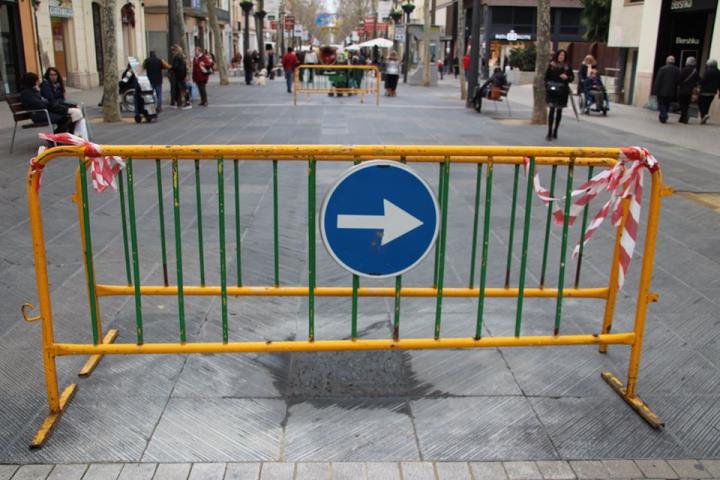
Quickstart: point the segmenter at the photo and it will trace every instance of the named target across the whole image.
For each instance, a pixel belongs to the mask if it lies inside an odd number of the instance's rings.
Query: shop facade
[[[610,30],[608,45],[621,48],[621,78],[626,103],[642,106],[646,104],[652,94],[652,84],[657,70],[665,64],[667,56],[671,55],[675,56],[677,65],[682,67],[688,57],[696,58],[701,76],[708,59],[720,60],[720,19],[717,14],[718,0],[647,0],[643,1],[613,0],[611,8]]]

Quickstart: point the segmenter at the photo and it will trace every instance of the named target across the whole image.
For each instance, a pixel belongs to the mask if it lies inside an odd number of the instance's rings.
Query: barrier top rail
[[[538,147],[407,145],[368,146],[362,145],[178,145],[102,145],[102,154],[137,159],[218,159],[259,160],[280,159],[284,160],[353,161],[380,158],[402,160],[408,162],[434,162],[471,163],[522,164],[525,157],[534,157],[538,165],[566,165],[612,167],[621,153],[621,148],[589,147]],[[33,162],[37,165],[44,165],[54,158],[66,156],[90,156],[83,146],[62,146],[43,151]]]

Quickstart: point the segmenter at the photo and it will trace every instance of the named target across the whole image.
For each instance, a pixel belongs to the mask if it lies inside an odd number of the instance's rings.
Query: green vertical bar
[[[568,168],[566,187],[564,211],[564,217],[561,244],[560,265],[558,281],[558,292],[556,308],[556,315],[554,331],[554,335],[559,335],[562,307],[564,284],[564,280],[568,237],[569,215],[571,203],[571,196],[573,180],[574,162],[574,158],[571,158],[571,162]]]
[[[172,159],[172,166],[173,205],[174,216],[175,238],[176,261],[177,277],[179,325],[180,341],[184,344],[186,341],[185,311],[184,304],[184,289],[182,263],[182,253],[180,205],[179,179],[178,170],[178,163],[177,159]]]
[[[486,176],[486,189],[483,225],[483,245],[481,259],[480,279],[478,305],[477,322],[475,339],[480,339],[482,336],[482,328],[484,309],[485,289],[486,285],[490,227],[491,214],[492,192],[493,172],[494,166],[491,160],[488,166]]]
[[[473,237],[471,251],[471,253],[469,287],[470,289],[474,288],[475,270],[475,265],[477,249],[477,239],[479,219],[479,215],[482,173],[482,164],[478,162],[477,167],[476,186],[475,197],[473,231]]]
[[[528,170],[524,221],[520,272],[518,288],[518,294],[515,329],[515,336],[519,337],[521,332],[522,316],[524,297],[525,280],[527,264],[528,248],[531,219],[531,214],[533,187],[533,179],[535,171],[535,157],[531,157]]]
[[[395,287],[394,310],[393,338],[396,342],[399,338],[400,318],[401,293],[402,283],[402,276],[398,275],[395,279]]]
[[[242,275],[241,252],[241,238],[240,215],[240,204],[238,160],[233,160],[234,174],[234,187],[235,227],[236,251],[237,287],[242,286]]]
[[[512,259],[512,251],[514,240],[514,231],[517,200],[517,196],[519,173],[520,165],[515,165],[514,170],[513,191],[512,196],[512,200],[510,222],[508,246],[507,262],[505,284],[505,288],[509,288],[510,283],[510,279]]]
[[[228,343],[228,319],[227,296],[226,254],[225,231],[224,179],[224,168],[223,157],[217,158],[218,190],[218,205],[219,225],[220,247],[220,266],[221,288],[221,304],[222,326],[223,343]]]
[[[434,333],[434,338],[438,339],[440,335],[444,278],[445,254],[445,250],[447,234],[447,223],[448,197],[450,170],[450,160],[446,158],[442,165],[444,165],[442,196],[442,214],[440,235],[439,242],[439,258],[437,272],[437,291],[436,314]]]
[[[438,198],[439,206],[442,210],[443,204],[443,187],[444,183],[443,179],[444,171],[444,163],[439,163],[438,188]],[[440,252],[438,247],[436,246],[435,253],[434,273],[433,282],[433,288],[437,288],[438,270],[439,256]],[[439,245],[439,241],[438,243],[436,245]]]
[[[539,288],[544,288],[545,276],[546,272],[549,243],[550,232],[552,217],[553,201],[547,204],[547,211],[544,242],[542,263]],[[552,165],[552,171],[550,187],[550,197],[554,196],[557,169],[557,165]]]
[[[586,233],[589,204],[585,204],[583,211],[583,217],[582,222],[577,265],[574,286],[576,289],[579,287],[581,268],[583,258],[584,244],[585,235]],[[590,166],[588,170],[588,182],[592,178],[594,167]]]
[[[156,158],[156,174],[158,198],[158,206],[160,226],[161,249],[162,259],[163,279],[165,287],[169,285],[166,246],[165,229],[164,208],[163,195],[162,180],[160,160]]]
[[[118,178],[120,202],[121,215],[123,242],[125,266],[127,281],[127,285],[132,285],[132,279],[130,267],[130,257],[128,241],[127,222],[125,199],[125,190],[122,169],[118,173]]]
[[[133,266],[135,310],[136,310],[136,328],[137,344],[140,345],[144,344],[143,335],[141,289],[138,246],[134,192],[133,160],[129,157],[127,163],[128,208],[131,238],[131,253]]]
[[[352,278],[352,302],[351,325],[351,337],[354,341],[357,337],[357,320],[358,296],[359,280],[359,276],[354,274]]]
[[[199,160],[195,158],[194,164],[196,199],[197,222],[198,236],[198,249],[200,273],[200,277],[201,287],[206,285],[205,277],[204,258],[203,226],[202,219],[202,206],[201,185]]]
[[[308,178],[308,275],[308,313],[309,329],[308,333],[309,341],[314,341],[315,289],[315,278],[316,274],[315,269],[315,217],[316,187],[315,183],[316,179],[316,160],[312,159],[309,161]]]
[[[272,160],[273,170],[273,221],[274,243],[274,285],[277,287],[280,281],[279,274],[279,224],[278,201],[278,164],[277,160]]]
[[[85,239],[85,258],[87,269],[87,283],[93,339],[93,343],[97,346],[99,338],[97,323],[97,299],[95,287],[95,277],[91,235],[88,199],[87,178],[87,170],[83,159],[81,158],[79,163],[81,182],[81,195],[83,215],[83,227]]]

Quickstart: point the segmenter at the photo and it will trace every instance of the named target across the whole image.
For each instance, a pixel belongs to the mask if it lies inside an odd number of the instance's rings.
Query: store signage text
[[[692,8],[693,4],[693,0],[673,0],[671,3],[670,9],[673,10]]]
[[[65,18],[73,18],[73,10],[72,5],[68,6],[63,6],[61,2],[57,0],[48,2],[49,13],[50,17]]]
[[[499,34],[495,34],[494,37],[495,39],[500,40],[516,41],[521,40],[532,40],[532,34],[521,34],[513,32],[509,33]]]
[[[675,44],[680,45],[700,45],[700,39],[690,37],[688,38],[676,37],[675,42]]]

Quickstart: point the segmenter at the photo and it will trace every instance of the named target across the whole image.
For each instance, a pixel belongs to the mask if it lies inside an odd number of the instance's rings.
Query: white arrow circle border
[[[346,270],[354,274],[365,278],[378,279],[392,278],[403,274],[414,268],[425,259],[436,243],[439,231],[439,226],[441,222],[439,206],[435,194],[432,189],[422,176],[406,165],[397,161],[385,160],[373,160],[365,161],[346,170],[332,186],[325,196],[322,204],[319,219],[319,225],[322,241],[327,251],[337,264]],[[358,171],[366,168],[383,165],[393,168],[399,168],[406,171],[420,181],[431,197],[435,213],[436,222],[432,238],[423,254],[413,263],[402,270],[388,274],[382,275],[371,275],[355,270],[343,262],[334,252],[327,238],[325,228],[325,220],[328,203],[338,186],[348,177]]]

